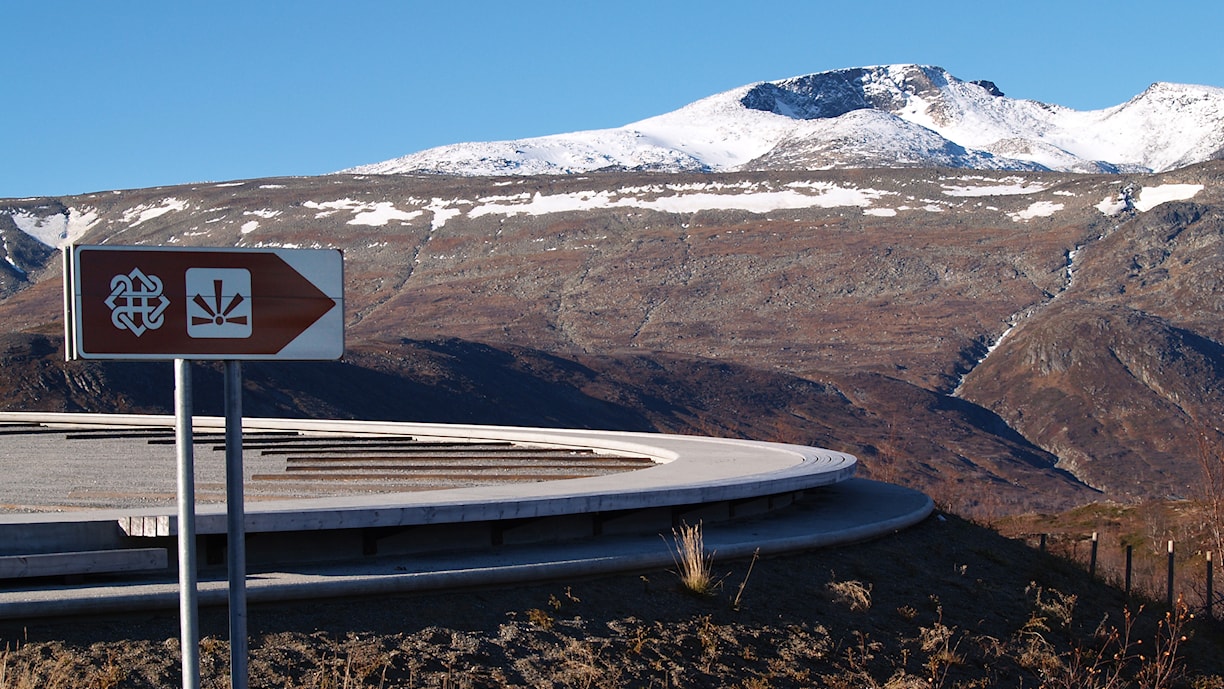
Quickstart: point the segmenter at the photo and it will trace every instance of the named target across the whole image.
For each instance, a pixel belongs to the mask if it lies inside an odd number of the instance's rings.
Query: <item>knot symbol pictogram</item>
[[[155,330],[164,324],[164,312],[171,302],[162,294],[163,286],[162,281],[156,276],[146,275],[139,268],[135,268],[126,275],[115,275],[111,281],[111,293],[104,302],[111,310],[112,325],[121,330],[128,330],[138,337],[148,330]]]

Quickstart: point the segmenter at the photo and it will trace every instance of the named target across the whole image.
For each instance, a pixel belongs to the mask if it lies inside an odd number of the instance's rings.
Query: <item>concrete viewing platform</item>
[[[643,433],[409,423],[267,419],[244,419],[244,483],[248,565],[259,574],[248,583],[252,600],[359,591],[412,588],[505,578],[669,565],[671,554],[660,536],[680,523],[704,524],[707,544],[727,556],[827,545],[889,533],[924,519],[934,507],[926,496],[907,489],[853,478],[857,460],[852,455],[819,448],[740,440]],[[174,553],[178,530],[174,501],[175,455],[165,436],[174,419],[164,416],[0,413],[0,461],[9,480],[0,494],[0,577],[6,560],[28,568],[33,555],[87,562],[90,552],[119,561],[113,551],[129,551],[133,569],[153,570],[124,581],[146,587],[138,605],[129,600],[137,589],[102,598],[136,606],[173,603],[173,562],[163,563],[156,549]],[[223,419],[196,417],[197,527],[203,570],[221,565],[226,525],[224,498],[213,486],[224,485],[224,466],[214,447]],[[0,593],[0,614],[62,614],[66,600],[91,600],[90,583],[46,590],[38,581]],[[201,597],[226,584],[201,576]]]

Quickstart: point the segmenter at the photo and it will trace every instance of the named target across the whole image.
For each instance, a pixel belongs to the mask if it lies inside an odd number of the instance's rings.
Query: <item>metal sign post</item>
[[[225,379],[224,384],[225,414],[227,540],[229,623],[231,650],[231,689],[246,689],[248,680],[247,664],[248,654],[246,587],[245,517],[243,486],[242,406],[241,401],[242,382],[240,361],[228,360],[225,364]]]
[[[180,596],[180,640],[184,689],[200,689],[199,633],[197,596],[196,535],[194,503],[195,498],[192,413],[192,386],[190,362],[177,358],[174,363],[175,369],[175,430],[177,462],[178,553]]]
[[[199,667],[191,384],[188,358],[225,361],[225,404],[227,543],[232,689],[246,689],[248,681],[245,526],[240,360],[335,360],[344,354],[342,253],[334,250],[260,249],[215,249],[103,246],[72,246],[65,253],[66,351],[69,359],[175,360],[175,420],[178,463],[178,520],[180,603],[184,689],[199,689]]]

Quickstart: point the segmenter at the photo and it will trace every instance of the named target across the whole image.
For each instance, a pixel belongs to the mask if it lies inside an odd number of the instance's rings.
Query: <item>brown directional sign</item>
[[[265,249],[217,249],[99,246],[73,246],[67,251],[65,264],[68,354],[73,359],[338,359],[343,353],[343,260],[339,250]]]

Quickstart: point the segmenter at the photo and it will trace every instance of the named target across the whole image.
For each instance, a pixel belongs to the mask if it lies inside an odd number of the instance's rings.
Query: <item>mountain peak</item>
[[[906,65],[888,67],[843,69],[807,75],[774,82],[763,82],[752,87],[740,100],[744,107],[799,119],[832,119],[859,109],[893,109],[909,88],[929,90],[936,79],[931,78],[927,68]]]
[[[953,84],[963,84],[980,89],[993,98],[1005,96],[991,81],[963,82],[939,67],[911,64],[882,66],[839,69],[772,82],[763,82],[751,87],[740,101],[745,108],[765,111],[800,119],[822,119],[835,118],[858,109],[900,110],[913,98],[936,98]]]
[[[1035,101],[1008,98],[991,80],[962,81],[936,65],[895,64],[840,69],[748,85],[702,99],[678,110],[621,127],[508,141],[450,145],[343,171],[358,174],[421,173],[475,176],[582,173],[603,170],[713,171],[822,169],[832,167],[956,167],[1084,172],[1163,171],[1218,157],[1224,145],[1224,89],[1159,82],[1124,104],[1103,110],[1083,112]],[[875,111],[884,117],[844,119],[859,111]]]

